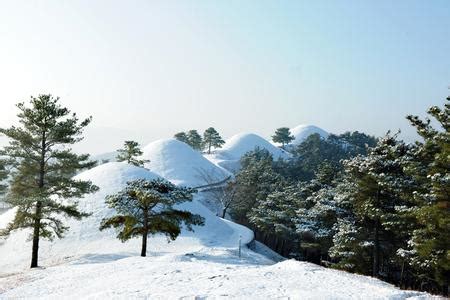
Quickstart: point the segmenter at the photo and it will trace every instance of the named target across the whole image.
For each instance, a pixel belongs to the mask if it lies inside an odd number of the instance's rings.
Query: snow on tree
[[[443,109],[433,105],[428,111],[428,114],[435,119],[441,128],[437,129],[432,127],[430,119],[422,120],[416,116],[407,116],[408,119],[419,135],[423,138],[423,142],[417,142],[412,150],[412,159],[404,162],[407,172],[412,175],[417,183],[417,188],[406,197],[413,200],[415,206],[411,211],[417,222],[418,227],[414,230],[407,249],[403,249],[409,254],[405,256],[409,261],[424,278],[433,278],[442,288],[442,293],[447,296],[450,276],[450,233],[450,149],[450,97],[448,97]]]
[[[270,192],[274,190],[281,180],[281,176],[276,173],[273,168],[273,157],[267,150],[258,148],[244,155],[241,159],[241,169],[239,173],[236,177],[236,197],[240,201],[235,201],[231,206],[231,214],[234,220],[248,225],[248,214],[252,209],[258,205],[259,201],[265,199]]]
[[[141,236],[142,238],[141,256],[146,257],[148,235],[153,235],[158,233],[162,233],[166,235],[169,241],[177,238],[181,231],[181,226],[185,225],[187,230],[193,231],[192,225],[200,226],[204,225],[204,218],[199,215],[183,210],[175,209],[174,206],[187,201],[192,201],[195,190],[184,187],[179,187],[167,181],[159,179],[149,181],[140,179],[138,180],[130,181],[124,189],[116,194],[107,196],[106,199],[108,206],[116,210],[117,215],[102,220],[100,230],[104,230],[112,227],[118,230],[117,238],[124,242],[134,237]]]
[[[116,158],[117,161],[120,162],[125,161],[129,164],[139,167],[143,167],[145,163],[149,162],[149,160],[139,159],[139,158],[143,153],[140,148],[139,143],[138,143],[134,141],[125,141],[122,149],[117,150],[118,154]]]
[[[217,131],[212,127],[208,127],[210,128],[206,129],[203,135],[203,145],[206,150],[207,148],[207,153],[210,154],[211,152],[211,148],[221,148],[224,143],[225,145],[225,142],[221,137]]]
[[[369,274],[367,267],[370,266],[372,270],[371,274],[376,277],[381,275],[382,258],[389,259],[395,256],[395,251],[404,244],[407,227],[398,209],[408,204],[401,197],[401,191],[412,181],[404,172],[400,161],[408,155],[408,146],[401,142],[396,140],[396,135],[392,136],[388,134],[378,142],[376,146],[370,150],[367,156],[358,156],[352,159],[344,161],[346,180],[347,186],[342,187],[347,193],[341,193],[340,197],[347,197],[344,202],[352,213],[345,220],[337,223],[346,225],[342,228],[337,227],[338,231],[334,247],[331,251],[332,256],[339,257],[339,251],[335,249],[346,249],[346,255],[340,256],[341,266],[350,265],[357,265],[356,271]],[[349,232],[349,224],[353,224],[353,228],[357,228],[357,235],[347,239],[341,231]],[[354,253],[356,257],[351,257],[349,253]]]
[[[9,157],[12,171],[9,191],[6,198],[7,203],[18,208],[14,219],[1,234],[6,236],[15,229],[32,228],[31,238],[33,242],[32,251],[31,268],[38,267],[38,258],[39,242],[41,238],[53,239],[55,235],[60,238],[67,229],[57,215],[61,214],[65,216],[80,219],[89,214],[78,211],[76,202],[67,203],[64,199],[71,198],[79,198],[88,193],[95,192],[98,188],[88,181],[79,181],[72,178],[79,170],[91,167],[96,163],[88,161],[89,155],[78,155],[72,152],[70,146],[82,140],[81,134],[86,126],[91,122],[91,117],[80,122],[75,113],[71,114],[69,110],[59,104],[59,98],[54,98],[50,95],[39,95],[39,97],[31,97],[29,108],[23,103],[18,103],[20,127],[13,126],[7,129],[1,128],[0,132],[10,139],[10,143],[0,152],[1,156]]]
[[[274,135],[272,137],[273,142],[282,144],[282,149],[284,149],[287,144],[288,144],[296,138],[291,134],[291,133],[289,128],[285,127],[281,127],[276,130]]]

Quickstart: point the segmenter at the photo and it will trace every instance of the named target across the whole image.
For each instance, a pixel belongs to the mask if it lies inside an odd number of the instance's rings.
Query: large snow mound
[[[293,135],[295,139],[293,140],[292,144],[296,145],[300,144],[307,139],[310,135],[315,134],[319,134],[322,138],[326,139],[329,135],[329,133],[322,129],[316,126],[312,125],[300,125],[298,126],[290,129],[291,134]]]
[[[258,148],[267,150],[272,155],[275,160],[282,159],[287,159],[291,156],[289,153],[275,146],[261,136],[251,133],[240,133],[229,138],[221,149],[217,150],[212,155],[205,155],[208,159],[216,164],[225,168],[230,171],[236,173],[240,167],[239,159],[245,154]]]
[[[122,162],[114,162],[104,164],[79,174],[75,178],[81,180],[90,180],[101,189],[95,193],[91,194],[79,200],[80,211],[89,212],[90,216],[80,221],[72,219],[65,220],[64,224],[71,227],[63,239],[56,239],[52,242],[41,240],[40,247],[40,264],[46,266],[58,264],[85,257],[124,257],[138,255],[140,248],[140,239],[134,239],[122,244],[116,237],[116,233],[114,229],[99,231],[99,226],[102,219],[114,215],[114,210],[105,205],[105,197],[122,189],[128,181],[136,179],[150,179],[160,178],[160,176],[143,168],[132,166]],[[164,236],[159,235],[149,238],[149,253],[176,253],[173,255],[183,255],[188,252],[198,251],[206,245],[220,247],[236,247],[240,235],[244,244],[253,240],[253,232],[244,227],[219,218],[195,199],[193,201],[180,204],[179,208],[199,214],[205,218],[205,227],[196,227],[194,232],[183,230],[179,237],[176,241],[169,244]],[[30,231],[26,230],[19,230],[12,233],[8,239],[0,241],[0,276],[5,273],[17,272],[26,268],[29,262],[31,251],[31,243],[28,238]],[[0,223],[3,227],[14,218],[14,208],[0,215]]]
[[[271,143],[260,136],[252,133],[242,133],[233,136],[227,140],[225,144],[218,152],[222,154],[223,156],[227,156],[231,159],[239,159],[247,152],[255,150],[255,148],[265,149],[276,159],[284,158],[288,158],[289,154],[285,151],[271,144]]]
[[[232,175],[228,171],[212,163],[204,157],[200,152],[196,151],[186,144],[175,139],[162,139],[152,142],[143,148],[143,158],[150,160],[150,162],[145,164],[145,167],[176,184],[191,186],[200,186],[208,183],[203,176],[207,175],[214,181],[221,181]]]

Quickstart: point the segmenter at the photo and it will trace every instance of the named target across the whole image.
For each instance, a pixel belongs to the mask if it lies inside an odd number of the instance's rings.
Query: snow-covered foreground
[[[183,204],[179,207],[201,215],[205,218],[205,227],[195,227],[195,232],[183,231],[176,241],[168,243],[164,236],[149,237],[148,257],[140,258],[140,238],[123,243],[116,239],[114,230],[98,231],[101,218],[110,216],[114,211],[105,206],[104,199],[106,195],[117,192],[131,179],[141,178],[152,179],[168,173],[181,183],[192,181],[195,171],[189,163],[174,173],[175,167],[167,162],[176,151],[186,151],[176,143],[164,143],[160,150],[171,155],[153,155],[153,163],[159,166],[158,174],[123,163],[107,163],[80,174],[75,178],[92,181],[100,187],[99,191],[80,200],[79,205],[82,211],[92,212],[91,216],[81,221],[66,220],[70,228],[65,238],[53,242],[42,241],[40,247],[40,263],[44,268],[28,270],[32,244],[27,239],[29,232],[23,231],[14,232],[7,240],[0,240],[0,298],[46,298],[58,299],[65,298],[78,299],[83,298],[100,299],[123,298],[178,299],[229,298],[254,299],[283,298],[298,299],[321,299],[325,298],[342,299],[385,299],[428,298],[427,294],[402,291],[386,283],[371,278],[323,268],[312,264],[287,260],[277,263],[262,255],[255,253],[244,246],[240,258],[238,249],[239,239],[244,245],[252,241],[254,235],[249,229],[218,217],[197,200]],[[14,216],[14,209],[0,215],[0,228],[5,226]],[[171,173],[163,166],[170,166]]]
[[[404,292],[378,280],[327,269],[311,264],[288,260],[280,263],[269,265],[267,261],[247,250],[243,253],[246,258],[238,259],[236,251],[230,249],[221,249],[207,248],[194,253],[175,254],[153,253],[151,257],[143,258],[138,256],[128,257],[117,255],[92,255],[55,267],[35,270],[1,279],[0,283],[3,288],[2,298],[16,297],[33,298],[46,298],[59,299],[64,298],[79,299],[83,298],[98,299],[125,298],[174,299],[222,299],[229,298],[254,299],[426,299],[427,295],[414,292]]]

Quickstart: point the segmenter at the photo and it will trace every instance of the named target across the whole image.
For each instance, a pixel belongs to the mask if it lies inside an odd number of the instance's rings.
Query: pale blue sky
[[[15,119],[15,103],[38,93],[50,93],[60,96],[64,104],[82,116],[93,115],[94,121],[83,149],[95,153],[109,151],[128,137],[145,143],[157,138],[172,136],[176,131],[214,126],[226,137],[244,131],[257,133],[269,138],[275,128],[282,126],[292,127],[304,123],[317,125],[328,131],[338,133],[348,130],[359,130],[379,136],[389,129],[403,129],[406,139],[414,135],[403,116],[410,113],[423,115],[428,106],[444,103],[450,83],[450,1],[234,1],[8,1],[0,0],[0,126],[9,126]]]

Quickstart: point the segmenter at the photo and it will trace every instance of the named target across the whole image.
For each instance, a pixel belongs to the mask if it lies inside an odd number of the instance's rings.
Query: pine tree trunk
[[[37,200],[36,205],[33,229],[32,257],[31,262],[31,268],[35,268],[38,267],[38,257],[40,236],[41,218],[42,202]],[[46,137],[45,132],[42,133],[41,148],[41,155],[40,162],[39,179],[38,186],[40,189],[44,189],[45,180],[44,182],[45,172],[45,166],[46,144]]]
[[[38,267],[38,252],[39,248],[40,232],[40,225],[41,217],[40,219],[41,209],[41,205],[42,205],[40,201],[37,201],[36,206],[35,214],[35,218],[33,228],[33,234],[32,253],[31,268],[35,268]]]
[[[147,237],[148,231],[146,232],[144,231],[142,238],[142,242],[141,255],[142,257],[146,257],[147,247]]]
[[[144,224],[142,240],[141,256],[146,258],[147,246],[148,226],[148,212],[146,208],[144,211]]]

